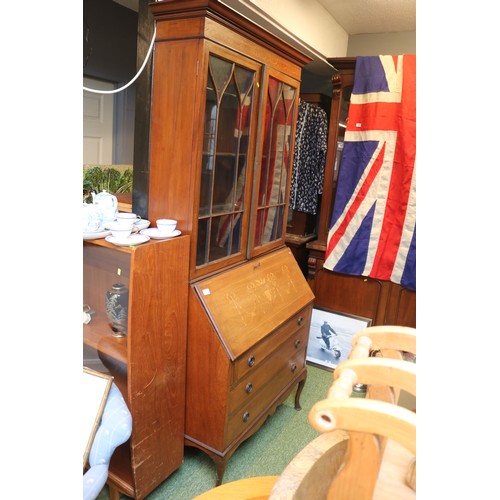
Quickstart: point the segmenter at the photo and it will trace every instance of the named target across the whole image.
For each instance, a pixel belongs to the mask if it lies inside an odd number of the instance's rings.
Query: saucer
[[[149,227],[150,226],[150,222],[149,220],[141,219],[135,223],[135,225],[138,229],[140,231]]]
[[[105,238],[105,240],[117,246],[129,246],[138,245],[146,242],[150,240],[150,236],[139,234],[132,234],[128,237],[123,239],[118,239],[110,235]]]
[[[145,235],[153,239],[167,239],[175,237],[181,234],[181,230],[175,230],[170,233],[166,234],[158,229],[159,228],[150,228],[148,229],[144,229],[140,231],[140,235]]]
[[[101,239],[111,234],[111,231],[101,229],[101,230],[93,232],[83,232],[83,240]]]
[[[137,231],[148,228],[151,224],[149,220],[142,219],[133,224],[135,226]],[[107,229],[116,222],[116,218],[114,221],[109,222],[109,221],[105,224],[105,228]]]

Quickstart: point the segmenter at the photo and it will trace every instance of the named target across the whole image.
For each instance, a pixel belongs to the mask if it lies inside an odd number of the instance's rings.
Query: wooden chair
[[[416,412],[397,405],[400,390],[404,390],[416,397],[416,364],[410,361],[416,354],[416,329],[396,326],[377,326],[360,330],[353,338],[353,348],[348,360],[340,364],[334,371],[332,384],[325,399],[316,403],[309,412],[309,423],[322,434],[312,441],[296,455],[280,476],[263,476],[237,480],[214,488],[198,496],[195,500],[259,500],[263,499],[280,500],[288,499],[301,500],[363,500],[416,499]],[[367,389],[366,398],[353,397],[354,384],[365,384]]]

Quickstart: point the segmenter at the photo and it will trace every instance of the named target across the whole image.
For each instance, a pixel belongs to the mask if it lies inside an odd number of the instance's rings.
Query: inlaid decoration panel
[[[278,327],[295,313],[313,300],[314,296],[290,250],[285,248],[258,259],[193,285],[217,333],[231,354],[235,358]]]

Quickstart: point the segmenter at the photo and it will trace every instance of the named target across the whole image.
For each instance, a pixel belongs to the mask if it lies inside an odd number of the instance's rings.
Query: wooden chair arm
[[[352,340],[353,347],[358,341],[359,337],[365,336],[370,338],[372,342],[372,349],[389,349],[409,352],[416,355],[416,328],[398,326],[380,325],[376,326],[368,327],[355,333]]]
[[[355,374],[355,384],[363,384],[384,385],[398,388],[404,390],[416,397],[416,364],[410,362],[388,358],[376,358],[372,357],[363,359],[350,359],[340,363],[334,372],[333,376],[335,381],[342,377],[345,370],[352,370]],[[351,392],[345,396],[349,397],[353,389],[346,385],[347,389]],[[348,371],[349,380],[353,377]]]
[[[416,414],[408,409],[389,403],[375,400],[355,398],[340,400],[334,400],[326,399],[318,402],[311,408],[308,418],[310,425],[319,432],[328,432],[338,429],[363,432],[381,435],[397,442],[416,455]]]

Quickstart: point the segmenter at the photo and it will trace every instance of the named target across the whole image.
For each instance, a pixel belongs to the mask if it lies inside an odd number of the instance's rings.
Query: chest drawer
[[[274,362],[277,367],[274,377],[268,379],[267,384],[251,398],[229,416],[227,425],[226,444],[230,443],[234,439],[241,433],[244,432],[251,427],[253,423],[281,392],[283,389],[297,377],[305,367],[306,362],[305,349],[298,352],[294,357],[290,358],[283,362],[278,358],[274,359],[274,356],[270,358],[270,363]]]
[[[284,368],[289,360],[295,358],[299,352],[305,359],[308,332],[304,327],[286,339],[283,343],[273,354],[268,357],[254,369],[249,371],[246,376],[240,379],[230,392],[228,405],[230,415],[243,404],[249,404],[250,400],[261,391],[284,370],[288,370],[288,368]],[[290,370],[294,367],[290,365]]]
[[[243,377],[247,376],[252,370],[255,371],[262,362],[293,334],[304,326],[309,324],[309,319],[311,314],[312,306],[308,306],[297,313],[293,316],[282,326],[269,336],[256,345],[235,361],[233,373],[233,383],[237,382]],[[296,339],[301,345],[305,345],[306,340]]]

